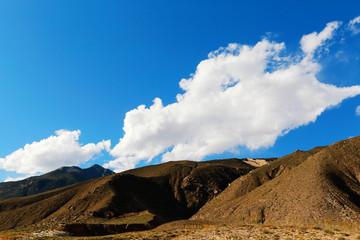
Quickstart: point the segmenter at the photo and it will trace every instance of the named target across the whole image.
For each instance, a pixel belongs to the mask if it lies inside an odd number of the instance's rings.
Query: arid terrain
[[[359,223],[360,205],[360,138],[354,138],[338,142],[328,147],[316,148],[307,152],[297,151],[237,179],[224,191],[218,196],[210,201],[191,218],[193,219],[216,220],[226,220],[265,223],[263,224],[297,225],[310,226],[322,221],[338,223],[345,221],[351,223]]]
[[[166,240],[198,240],[221,240],[219,239],[235,240],[250,239],[248,240],[282,239],[286,240],[295,239],[330,240],[360,239],[360,228],[354,228],[351,226],[344,225],[340,227],[329,226],[325,227],[291,226],[278,226],[257,224],[251,225],[217,223],[183,220],[165,224],[152,230],[131,232],[101,236],[71,236],[67,233],[61,230],[55,229],[49,229],[45,226],[30,227],[13,230],[3,231],[0,235],[0,239],[6,240],[15,239],[69,239],[73,240],[88,239],[122,239],[130,240],[134,239],[139,240],[153,239]]]
[[[24,197],[0,200],[0,239],[31,239],[52,238],[75,239],[360,239],[360,136],[307,151],[298,151],[280,158],[262,159],[229,159],[200,162],[184,161],[177,161],[134,169],[128,171],[78,183],[51,191]]]
[[[117,223],[117,219],[122,219],[131,213],[136,214],[146,211],[151,212],[153,217],[145,217],[149,222],[142,220],[138,224],[147,224],[145,228],[157,226],[162,223],[180,219],[186,219],[190,217],[210,199],[225,189],[232,181],[256,168],[245,163],[240,159],[228,159],[203,162],[179,161],[140,168],[117,174],[82,182],[47,192],[24,197],[0,200],[0,230],[4,230],[39,223],[54,223],[101,224],[109,219]],[[97,234],[98,230],[88,230],[93,234]]]

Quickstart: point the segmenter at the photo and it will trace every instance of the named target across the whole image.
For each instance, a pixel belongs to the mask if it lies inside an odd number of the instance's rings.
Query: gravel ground
[[[205,225],[199,226],[195,225],[193,226],[183,226],[182,228],[174,229],[165,229],[140,232],[126,233],[103,237],[101,239],[125,239],[130,240],[134,239],[141,240],[149,239],[180,240],[221,240],[225,239],[229,240],[233,239],[234,240],[258,240],[267,239],[278,240],[282,239],[287,240],[294,239],[299,240],[303,239],[322,240],[330,240],[334,239],[338,240],[349,239],[360,239],[360,232],[347,231],[335,229],[320,229],[295,227],[249,226],[233,226]],[[100,239],[96,236],[90,239]],[[76,238],[79,239],[88,239],[90,238]]]
[[[360,232],[348,229],[324,228],[287,227],[255,225],[242,226],[238,225],[206,224],[186,224],[184,225],[180,223],[171,225],[148,231],[132,232],[105,236],[83,237],[72,237],[61,231],[55,230],[42,230],[27,232],[17,232],[17,237],[9,233],[6,237],[0,234],[0,240],[29,239],[65,239],[78,240],[82,239],[90,240],[101,239],[148,240],[154,239],[161,240],[220,240],[224,239],[231,240],[258,240],[267,239],[278,240],[282,239],[287,240],[294,239],[329,240],[360,239]]]

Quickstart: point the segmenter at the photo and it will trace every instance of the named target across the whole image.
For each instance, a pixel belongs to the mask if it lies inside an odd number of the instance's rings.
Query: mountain
[[[108,169],[106,169],[96,164],[88,168],[84,169],[75,166],[71,167],[62,167],[58,169],[40,176],[36,176],[25,179],[20,181],[6,182],[0,183],[0,199],[20,197],[32,195],[52,190],[58,188],[66,186],[79,182],[87,180],[101,177],[109,175],[114,174],[114,172]]]
[[[210,201],[195,214],[191,219],[195,220],[204,219],[208,220],[242,222],[258,222],[267,224],[312,225],[318,222],[330,222],[334,223],[345,222],[353,223],[358,222],[360,211],[360,136],[338,142],[326,147],[320,147],[307,151],[298,151],[276,160],[271,163],[235,180],[231,185],[215,198]]]
[[[199,162],[187,161],[176,161],[129,170],[124,172],[82,182],[34,195],[24,197],[0,200],[0,230],[35,224],[63,224],[68,232],[82,236],[115,233],[124,231],[149,229],[160,224],[180,219],[190,219],[189,224],[199,222],[220,223],[261,223],[271,225],[319,226],[327,223],[338,224],[338,222],[357,225],[360,214],[360,136],[335,143],[329,146],[317,147],[308,151],[297,151],[277,159],[230,159]],[[80,171],[74,167],[70,172]]]
[[[98,221],[104,221],[108,219],[117,219],[127,214],[147,211],[155,216],[158,223],[162,223],[178,219],[185,219],[191,216],[208,201],[225,189],[232,181],[256,168],[256,167],[244,162],[248,159],[226,159],[201,162],[183,161],[170,162],[152,166],[148,166],[76,184],[51,191],[31,196],[20,198],[0,200],[0,229],[7,229],[19,226],[24,226],[36,223],[66,223],[73,222],[82,223]]]

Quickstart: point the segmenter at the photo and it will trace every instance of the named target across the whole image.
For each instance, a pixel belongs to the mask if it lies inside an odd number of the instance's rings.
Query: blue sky
[[[124,138],[124,120],[127,113],[143,104],[149,109],[156,97],[161,98],[163,107],[175,103],[177,94],[183,94],[187,91],[179,87],[180,79],[191,79],[201,61],[209,59],[208,53],[237,42],[239,50],[242,45],[254,46],[264,38],[286,46],[284,55],[293,57],[292,63],[296,62],[296,56],[302,56],[300,41],[304,35],[322,31],[330,22],[341,21],[342,25],[312,58],[322,69],[315,74],[319,82],[340,87],[360,85],[360,35],[348,29],[347,24],[360,15],[360,3],[356,1],[292,1],[276,1],[65,1],[0,1],[0,10],[0,181],[36,174],[57,168],[60,164],[87,166],[97,163],[102,164],[121,159],[107,166],[117,169],[160,162],[164,151],[172,152],[178,146],[191,143],[198,144],[196,135],[177,143],[176,136],[169,140],[158,132],[148,136],[147,142],[156,141],[147,147],[153,149],[159,147],[159,151],[142,153],[146,142],[133,140],[135,135],[142,136],[147,130],[139,131],[134,122],[142,122],[138,118],[156,119],[158,115],[171,132],[174,127],[163,112],[147,116],[142,110],[132,118],[128,134],[129,140],[116,148],[120,138]],[[316,146],[330,144],[336,141],[360,134],[360,117],[355,114],[355,109],[360,103],[360,96],[347,97],[335,106],[325,106],[326,110],[318,115],[315,122],[295,125],[287,134],[277,136],[274,144],[267,142],[255,147],[258,137],[252,141],[228,142],[230,151],[225,150],[227,141],[215,141],[208,146],[214,151],[206,150],[201,154],[193,154],[190,148],[184,148],[187,154],[175,152],[171,156],[197,160],[230,157],[265,157],[282,156],[298,149],[306,150]],[[47,140],[46,150],[31,147],[31,143]],[[56,136],[63,136],[67,143],[62,145],[56,140]],[[193,109],[171,111],[172,118],[178,113]],[[15,152],[22,148],[29,143],[29,151]],[[62,129],[69,130],[62,135],[54,132]],[[201,123],[188,121],[186,127]],[[216,123],[215,127],[226,128],[227,121],[223,126]],[[54,147],[54,155],[46,152]],[[63,149],[71,149],[75,145],[73,153]],[[266,125],[261,125],[262,131],[266,131]],[[151,157],[156,157],[151,161],[145,160]],[[252,138],[253,134],[242,137]],[[86,151],[80,148],[87,145]],[[200,135],[205,132],[194,132]]]

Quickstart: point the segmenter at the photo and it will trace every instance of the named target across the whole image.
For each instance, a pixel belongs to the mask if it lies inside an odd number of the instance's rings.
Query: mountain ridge
[[[95,164],[87,168],[83,169],[76,166],[64,166],[39,176],[33,176],[22,180],[16,181],[12,181],[0,183],[0,199],[4,199],[11,198],[28,196],[48,191],[80,182],[87,180],[114,174],[114,172],[108,169],[103,168],[97,164]]]

